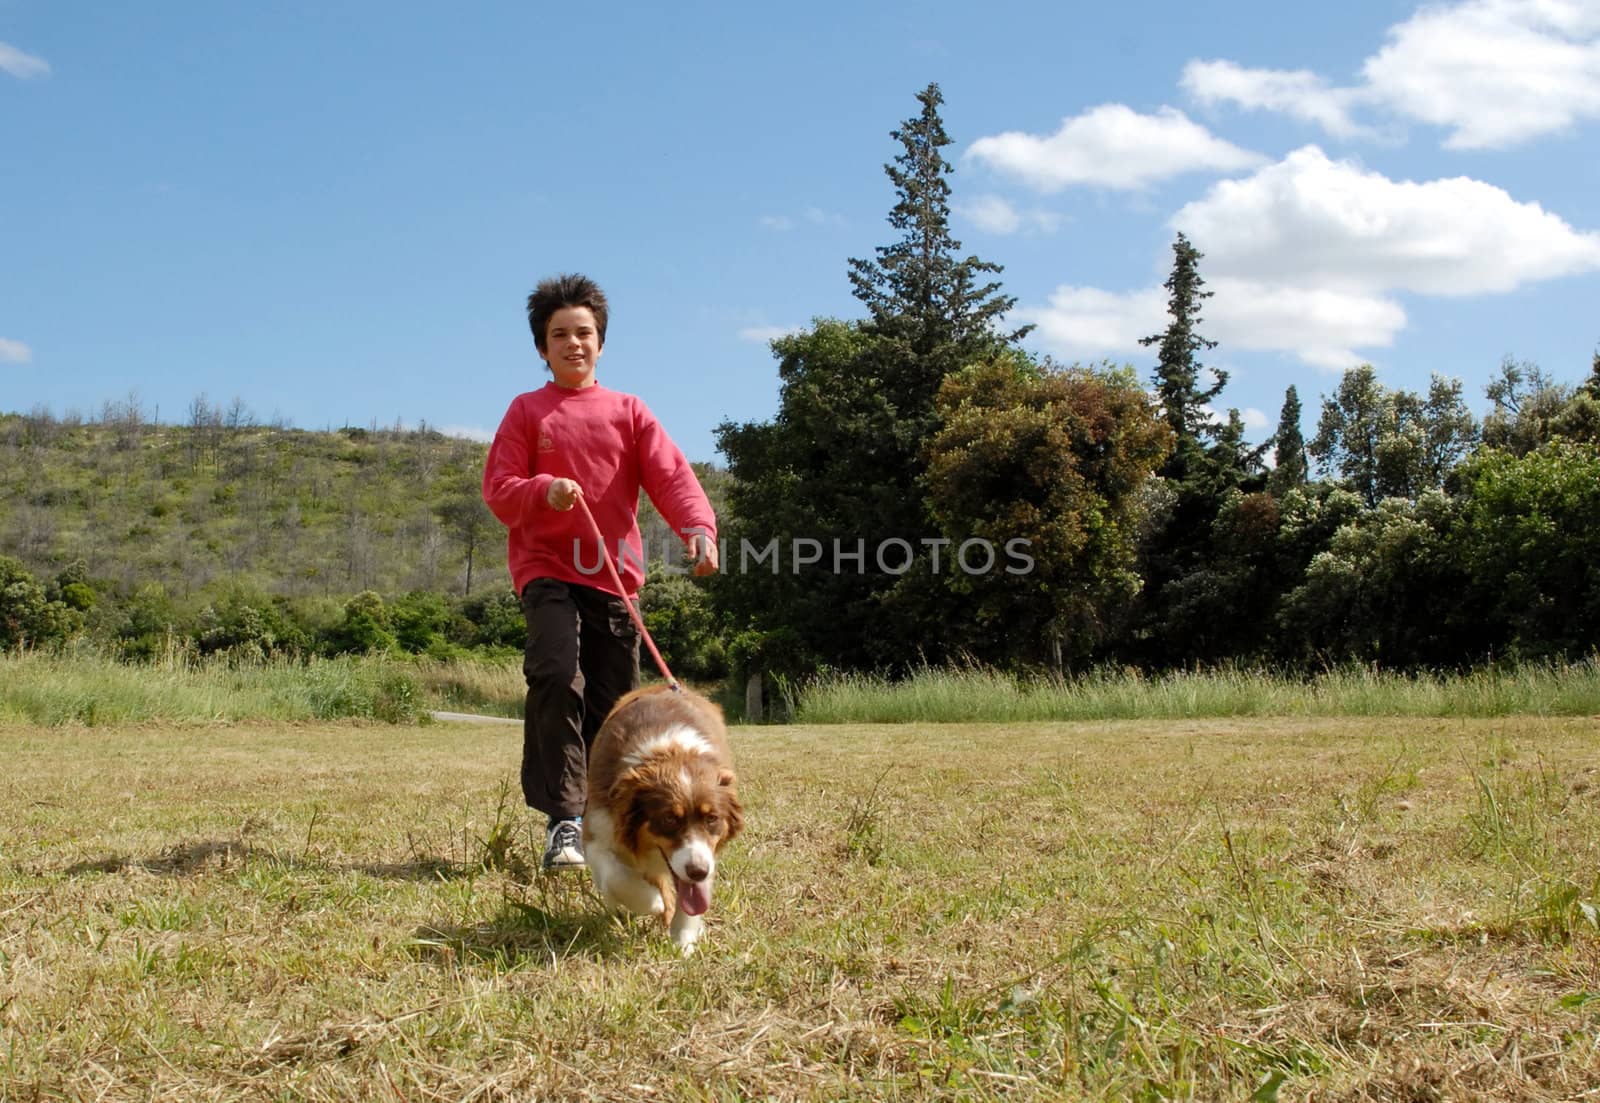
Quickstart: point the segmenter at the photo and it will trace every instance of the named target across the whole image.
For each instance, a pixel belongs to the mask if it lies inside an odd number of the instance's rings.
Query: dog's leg
[[[679,910],[672,919],[669,928],[672,941],[682,955],[686,957],[692,954],[704,931],[704,917],[691,915]]]
[[[603,899],[609,907],[644,915],[661,914],[664,908],[664,902],[657,888],[619,860],[608,848],[592,845],[585,859],[596,887]]]
[[[645,915],[661,914],[666,906],[661,894],[654,885],[620,855],[615,846],[615,834],[609,813],[595,808],[586,817],[584,826],[586,863],[597,889],[608,907]]]
[[[655,876],[655,888],[663,903],[663,908],[660,914],[664,926],[670,926],[674,920],[676,897],[670,873],[663,873]]]

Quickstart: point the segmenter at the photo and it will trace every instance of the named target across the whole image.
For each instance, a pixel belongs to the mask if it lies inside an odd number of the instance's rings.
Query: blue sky
[[[1204,253],[1210,362],[1231,372],[1219,404],[1244,410],[1255,440],[1272,432],[1287,385],[1298,386],[1308,430],[1343,369],[1369,360],[1387,385],[1422,390],[1433,371],[1463,380],[1473,410],[1503,355],[1534,361],[1562,382],[1584,377],[1600,334],[1600,0],[1218,5],[1016,3],[606,4],[63,4],[56,0],[0,0],[0,410],[95,413],[132,395],[164,421],[182,421],[195,395],[308,429],[403,422],[486,438],[515,394],[545,381],[521,308],[540,276],[579,270],[600,280],[614,304],[600,381],[642,396],[693,460],[715,460],[714,426],[773,415],[778,381],[766,339],[818,316],[859,317],[845,267],[889,240],[891,130],[918,110],[915,92],[937,80],[952,144],[954,231],[966,250],[1000,264],[1035,351],[1070,360],[1131,362],[1148,381],[1153,358],[1135,340],[1165,326],[1162,284],[1179,229]]]

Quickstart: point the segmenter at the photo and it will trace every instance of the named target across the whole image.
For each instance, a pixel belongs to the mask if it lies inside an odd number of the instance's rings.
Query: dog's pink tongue
[[[689,916],[699,916],[708,909],[710,901],[710,890],[707,882],[692,882],[676,879],[675,883],[678,899],[678,907]]]

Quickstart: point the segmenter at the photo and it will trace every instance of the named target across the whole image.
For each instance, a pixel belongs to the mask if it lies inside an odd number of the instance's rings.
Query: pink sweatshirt
[[[630,597],[643,583],[643,552],[636,514],[641,486],[672,529],[682,535],[698,528],[716,540],[715,515],[687,460],[640,398],[595,385],[573,391],[551,383],[513,399],[488,452],[482,487],[483,500],[508,528],[508,565],[518,594],[533,578],[550,578],[614,592],[579,506],[560,513],[547,504],[549,485],[560,476],[577,481]]]

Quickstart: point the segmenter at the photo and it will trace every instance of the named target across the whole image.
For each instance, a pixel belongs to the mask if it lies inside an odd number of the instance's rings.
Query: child
[[[643,557],[636,513],[641,485],[671,528],[683,535],[695,575],[713,574],[718,564],[714,513],[687,460],[639,398],[601,387],[594,378],[608,323],[608,304],[598,285],[581,275],[564,275],[541,281],[526,303],[531,330],[554,381],[513,399],[488,452],[482,491],[486,504],[508,528],[508,563],[527,623],[524,672],[527,685],[521,782],[526,803],[548,817],[545,869],[583,867],[579,822],[586,803],[587,747],[616,700],[639,684],[639,637],[623,601],[634,597],[643,580]],[[580,498],[589,506],[621,578],[626,595],[612,593],[590,530],[576,505]]]

